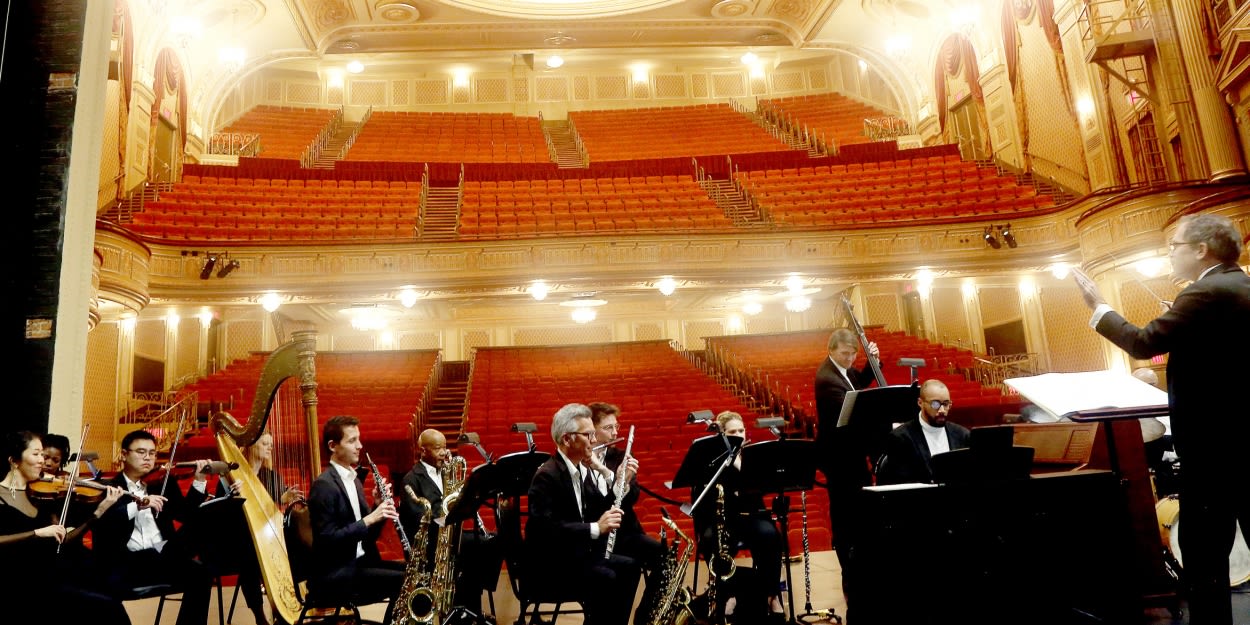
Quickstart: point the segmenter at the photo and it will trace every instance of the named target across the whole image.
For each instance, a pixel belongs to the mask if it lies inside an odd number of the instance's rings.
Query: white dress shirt
[[[561,451],[556,451],[565,464],[569,471],[572,479],[574,492],[579,510],[584,510],[582,495],[582,487],[584,475],[579,464],[574,463]],[[588,523],[590,534],[592,540],[598,538],[600,534],[598,523]]]
[[[329,466],[333,467],[344,485],[347,496],[355,517],[358,521],[362,519],[361,506],[357,496],[357,491],[355,485],[357,477],[354,470],[343,466],[331,461]],[[356,545],[356,558],[362,557],[365,553],[361,542],[359,540]]]
[[[127,504],[127,510],[128,518],[135,521],[134,529],[126,547],[130,551],[141,551],[147,549],[163,550],[168,541],[162,534],[156,522],[154,511],[150,508],[140,509],[136,498]],[[123,477],[126,484],[126,490],[140,499],[148,495],[146,487],[142,482],[134,481],[123,473]],[[193,481],[192,486],[202,493],[206,491],[206,481]]]

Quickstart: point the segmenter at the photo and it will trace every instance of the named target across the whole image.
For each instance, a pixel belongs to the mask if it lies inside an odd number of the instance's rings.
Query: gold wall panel
[[[1022,318],[1018,288],[1009,286],[982,286],[979,290],[979,308],[983,327],[987,328],[995,326]]]
[[[1073,286],[1058,288],[1052,287],[1039,289],[1039,297],[1043,318],[1044,331],[1049,351],[1048,355],[1050,372],[1075,372],[1107,369],[1107,365],[1101,341],[1106,341],[1089,326],[1090,310],[1084,303],[1077,289]]]

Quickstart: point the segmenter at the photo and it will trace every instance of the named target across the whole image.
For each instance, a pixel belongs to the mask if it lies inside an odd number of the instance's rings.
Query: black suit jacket
[[[931,454],[918,416],[892,430],[886,441],[884,457],[878,467],[877,484],[920,483],[930,483],[934,481],[931,463]],[[966,428],[948,421],[944,427],[951,451],[969,447],[970,431]]]
[[[594,488],[583,488],[585,511],[579,509],[573,489],[573,478],[562,456],[557,452],[536,470],[528,494],[529,515],[525,529],[525,543],[528,562],[536,575],[565,577],[572,571],[582,571],[595,555],[602,561],[606,549],[606,534],[592,541],[589,524],[596,522],[611,502]]]
[[[1238,391],[1245,383],[1245,356],[1250,353],[1250,278],[1236,266],[1223,265],[1181,290],[1168,311],[1139,328],[1112,310],[1099,320],[1095,330],[1135,358],[1144,359],[1168,352],[1167,378],[1173,442],[1189,476],[1219,481],[1245,472],[1235,466],[1244,455],[1245,442],[1250,436],[1250,419],[1245,418],[1245,397]]]
[[[818,417],[816,446],[820,459],[819,467],[831,489],[854,490],[871,482],[871,476],[865,464],[858,460],[856,450],[851,448],[845,436],[840,437],[837,431],[837,424],[846,393],[851,390],[866,388],[876,380],[870,367],[859,369],[849,368],[847,373],[854,385],[853,389],[838,371],[831,358],[826,357],[817,371],[814,386],[814,392]]]
[[[427,535],[427,553],[432,555],[437,542],[438,526],[433,522],[440,514],[443,495],[437,484],[427,475],[424,463],[418,461],[411,470],[404,475],[396,496],[400,498],[401,503],[399,510],[402,525],[412,541],[419,530],[419,522],[426,507],[413,501],[404,487],[409,485],[417,495],[428,500],[431,508],[430,526]],[[413,548],[418,548],[414,543]]]
[[[127,553],[127,544],[135,529],[135,520],[127,515],[128,501],[123,500],[112,506],[92,527],[92,549],[103,565],[108,566]],[[168,500],[160,514],[156,516],[156,523],[165,541],[173,540],[176,534],[175,520],[183,524],[191,521],[199,506],[208,496],[193,487],[185,497],[172,477],[165,493]],[[127,486],[123,474],[119,473],[104,482],[125,490]],[[160,478],[155,481],[145,483],[149,495],[160,495]]]
[[[316,478],[308,495],[309,513],[313,531],[312,578],[324,578],[349,573],[356,565],[356,544],[361,541],[367,559],[379,562],[380,556],[375,543],[384,523],[377,523],[370,527],[361,520],[355,519],[344,483],[331,465]],[[356,488],[362,518],[372,511],[363,493],[363,485],[356,478],[351,486]]]

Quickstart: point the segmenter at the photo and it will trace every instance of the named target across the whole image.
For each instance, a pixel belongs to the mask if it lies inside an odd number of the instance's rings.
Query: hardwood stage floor
[[[840,588],[841,580],[840,570],[835,553],[831,551],[812,552],[810,561],[811,603],[814,611],[833,609],[838,616],[845,616],[845,605]],[[512,593],[504,570],[500,578],[498,589],[494,594],[495,617],[498,625],[512,625],[517,620],[519,605]],[[1188,612],[1180,601],[1181,615],[1175,618],[1168,609],[1158,607],[1143,610],[1141,620],[1136,623],[1116,623],[1107,625],[1188,625]],[[1250,582],[1233,590],[1234,625],[1250,625]],[[148,625],[153,623],[157,605],[156,599],[127,602],[126,607],[134,625]],[[796,618],[803,616],[806,599],[803,562],[796,562],[791,564]],[[252,614],[240,596],[230,625],[256,625]],[[384,618],[385,604],[362,606],[362,614],[365,619],[379,622]],[[175,621],[179,603],[168,603],[161,617],[163,625],[172,625]],[[579,625],[583,622],[580,614],[560,614],[557,625]],[[209,625],[218,625],[217,597],[215,591],[210,602]],[[224,590],[224,607],[228,611],[234,588],[228,585]],[[810,616],[801,621],[810,625],[829,622]],[[706,569],[700,567],[700,590],[706,581]],[[490,605],[484,593],[483,606],[490,614]],[[1010,615],[1004,615],[1003,624],[1008,625],[1013,621]],[[750,558],[738,558],[742,565],[749,566]],[[687,571],[687,586],[693,573],[691,566]],[[900,589],[900,596],[905,597],[906,589]],[[543,605],[544,610],[551,609],[551,605]],[[845,625],[854,625],[852,618]],[[1082,621],[1080,625],[1085,625],[1091,621]]]

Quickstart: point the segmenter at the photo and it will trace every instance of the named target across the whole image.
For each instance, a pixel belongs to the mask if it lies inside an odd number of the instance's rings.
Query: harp
[[[316,336],[315,331],[296,331],[289,342],[272,352],[264,362],[247,424],[240,424],[230,413],[218,412],[212,418],[210,424],[215,436],[220,456],[225,461],[238,463],[240,468],[231,475],[239,483],[239,495],[244,498],[243,510],[259,561],[262,578],[275,613],[286,623],[296,623],[301,613],[301,603],[297,595],[284,534],[282,511],[269,495],[265,484],[258,479],[242,449],[255,443],[269,425],[276,444],[284,446],[283,457],[299,456],[299,460],[284,463],[280,468],[289,474],[294,473],[307,485],[320,469],[317,431],[315,366]],[[284,431],[277,431],[279,415],[286,423],[280,424]],[[296,453],[292,448],[305,446]],[[298,403],[292,396],[298,392]]]

